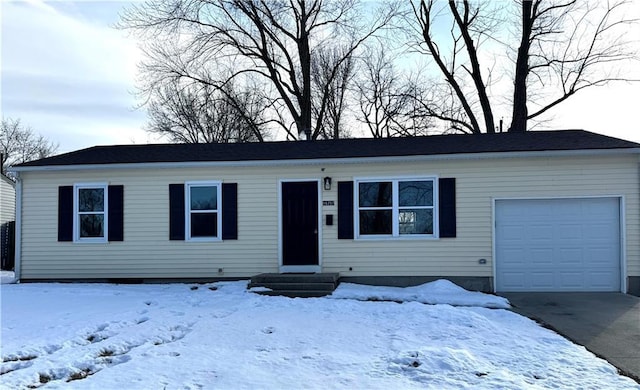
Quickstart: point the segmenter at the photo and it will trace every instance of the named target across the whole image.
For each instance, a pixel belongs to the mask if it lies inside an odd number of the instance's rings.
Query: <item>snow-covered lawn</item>
[[[225,282],[210,284],[122,285],[90,284],[33,284],[1,285],[2,318],[0,384],[4,388],[191,389],[316,389],[509,388],[640,388],[635,382],[618,374],[613,366],[530,320],[508,311],[467,305],[501,307],[507,303],[501,298],[463,291],[443,281],[410,289],[391,289],[344,285],[337,290],[333,298],[297,299],[260,296],[246,290],[246,282]],[[428,305],[428,295],[437,296],[438,305]],[[378,299],[386,298],[405,303],[361,300],[369,298]]]

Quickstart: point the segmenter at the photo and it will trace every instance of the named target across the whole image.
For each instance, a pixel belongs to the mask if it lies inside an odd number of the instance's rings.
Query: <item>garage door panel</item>
[[[555,251],[553,251],[553,256],[551,261],[549,261],[558,267],[577,266],[582,266],[584,258],[583,255],[583,248],[559,248]]]
[[[514,220],[521,219],[523,218],[514,218],[517,217],[522,217],[527,210],[522,209],[518,205],[514,204],[505,204],[501,211],[505,217],[509,219],[510,220]]]
[[[586,277],[587,282],[591,289],[595,289],[603,291],[609,291],[608,289],[611,284],[616,282],[616,280],[618,277],[618,273],[614,270],[612,270],[599,272],[595,271],[588,273]]]
[[[533,271],[535,272],[531,272],[529,276],[530,280],[529,286],[524,286],[533,289],[547,289],[552,288],[554,283],[553,281],[554,275],[550,272],[537,272]]]
[[[526,230],[528,234],[529,239],[534,240],[550,240],[553,236],[553,226],[549,224],[543,224],[537,223],[539,224],[533,224]]]
[[[608,228],[610,229],[599,229],[599,231],[591,236],[584,237],[587,243],[587,247],[592,248],[597,248],[606,246],[610,246],[611,235],[615,234],[615,236],[619,236],[617,228],[614,234],[614,229]]]
[[[585,283],[584,276],[583,272],[579,271],[558,271],[557,275],[557,279],[554,287],[557,286],[562,286],[559,288],[566,289],[579,289],[583,287]]]
[[[584,237],[591,240],[600,241],[607,240],[608,235],[607,233],[614,229],[616,230],[619,228],[612,223],[603,224],[601,223],[599,224],[592,224],[594,225],[584,227]]]
[[[560,218],[573,219],[577,216],[581,215],[584,211],[582,205],[578,204],[556,204],[551,207],[554,215],[560,217]]]
[[[581,242],[584,236],[583,232],[583,228],[581,225],[573,223],[558,223],[557,225],[553,226],[552,231],[554,232],[553,236],[560,238],[564,240],[575,240],[575,242]]]
[[[521,225],[509,224],[503,225],[500,230],[500,233],[506,245],[511,241],[516,241],[519,245],[526,235],[525,234],[525,227]]]
[[[505,272],[503,275],[503,282],[506,288],[513,289],[512,291],[522,288],[525,284],[527,279],[524,273],[520,272]]]
[[[602,202],[601,199],[594,199],[594,201],[587,204],[583,204],[584,208],[584,214],[588,217],[590,221],[598,221],[607,220],[611,221],[617,218],[615,215],[611,215],[608,209],[602,206],[608,202],[608,199],[604,199]]]
[[[505,265],[510,269],[517,269],[523,266],[526,262],[526,257],[523,250],[519,249],[512,250],[502,250],[502,256],[505,260]]]
[[[586,251],[585,258],[586,262],[592,265],[592,268],[601,267],[612,267],[611,260],[612,257],[618,256],[618,253],[610,248],[591,248]]]
[[[620,291],[620,211],[618,198],[586,198],[576,199],[500,200],[496,201],[496,286],[498,291]]]
[[[530,251],[529,260],[532,265],[537,266],[547,266],[552,264],[554,259],[552,247],[547,249],[534,249]]]

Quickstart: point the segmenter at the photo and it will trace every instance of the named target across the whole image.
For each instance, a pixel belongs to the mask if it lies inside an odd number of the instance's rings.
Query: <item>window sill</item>
[[[441,239],[437,236],[433,235],[424,235],[419,236],[413,235],[408,235],[404,236],[361,236],[355,237],[354,241],[407,241],[424,240],[428,241],[437,240]]]
[[[105,244],[109,243],[109,241],[105,239],[77,239],[72,242],[75,244]]]
[[[204,238],[198,237],[200,238],[189,238],[185,239],[185,242],[196,242],[194,243],[203,242],[222,242],[222,239],[217,237],[213,238]]]

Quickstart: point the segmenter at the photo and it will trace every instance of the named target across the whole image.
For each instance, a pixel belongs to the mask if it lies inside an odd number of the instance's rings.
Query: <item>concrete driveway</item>
[[[640,383],[640,298],[622,293],[500,293],[509,300],[513,307],[513,311],[544,323],[575,343],[585,346],[588,350],[610,362],[624,373]]]

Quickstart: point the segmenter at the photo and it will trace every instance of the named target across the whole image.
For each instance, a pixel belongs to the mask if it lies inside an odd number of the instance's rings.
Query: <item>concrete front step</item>
[[[293,298],[306,298],[321,297],[325,296],[330,295],[332,291],[324,291],[302,290],[279,290],[275,291],[265,291],[257,292],[257,294],[271,296],[283,296]]]
[[[337,284],[339,273],[286,273],[282,274],[276,273],[264,273],[262,274],[256,275],[251,278],[251,283],[255,284],[264,283],[332,283]]]
[[[310,290],[333,292],[337,286],[333,283],[259,283],[255,284],[250,282],[249,288],[256,287],[265,287],[274,290]]]
[[[275,295],[293,297],[319,297],[331,294],[335,289],[339,283],[339,273],[295,273],[281,274],[271,273],[257,275],[252,277],[248,288],[259,287],[263,287],[271,289],[271,291],[263,291],[258,293],[264,295]]]

